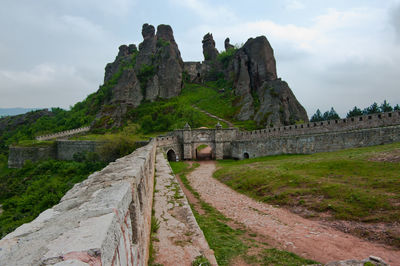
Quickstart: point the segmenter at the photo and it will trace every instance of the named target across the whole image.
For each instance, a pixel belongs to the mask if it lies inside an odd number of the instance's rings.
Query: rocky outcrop
[[[233,72],[233,80],[235,93],[240,99],[238,105],[241,108],[236,117],[239,120],[246,120],[253,119],[259,124],[268,126],[272,125],[276,126],[293,124],[297,121],[308,121],[307,113],[298,101],[286,82],[277,77],[276,64],[273,49],[264,35],[256,38],[251,38],[245,43],[243,47],[237,50],[227,69],[223,70],[228,80]],[[229,38],[225,41],[225,45],[229,50]]]
[[[114,62],[106,65],[103,89],[106,93],[102,109],[93,125],[111,127],[116,126],[120,126],[126,114],[130,109],[138,107],[143,100],[148,100],[153,101],[159,98],[167,99],[179,95],[182,87],[182,82],[183,62],[177,45],[174,38],[172,28],[168,25],[158,25],[156,34],[154,26],[148,24],[144,24],[142,30],[143,42],[139,44],[139,51],[134,44],[128,45],[123,45],[119,47],[119,52]]]
[[[230,44],[230,39],[228,38],[226,38],[224,42],[225,50],[228,51],[229,49],[233,49],[234,47],[234,46]]]
[[[219,53],[217,49],[215,47],[215,42],[212,35],[213,34],[207,33],[203,38],[202,42],[203,52],[204,57],[205,61],[211,61],[216,60]]]

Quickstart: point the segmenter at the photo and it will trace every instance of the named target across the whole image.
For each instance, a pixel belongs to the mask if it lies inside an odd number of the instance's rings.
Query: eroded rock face
[[[217,49],[215,47],[215,42],[213,38],[212,34],[208,33],[203,37],[202,43],[203,47],[203,53],[205,61],[211,61],[216,59],[219,53]]]
[[[111,97],[104,102],[107,108],[103,108],[97,119],[104,117],[112,117],[112,122],[107,126],[120,126],[123,118],[129,109],[138,107],[143,100],[148,100],[153,101],[159,98],[170,98],[180,94],[182,86],[182,82],[183,62],[177,45],[174,38],[172,28],[168,25],[158,25],[156,34],[154,26],[148,24],[144,24],[142,30],[143,42],[139,44],[139,51],[134,44],[120,46],[118,55],[113,63],[107,64],[105,71],[105,76],[104,81],[106,86],[111,86]]]
[[[234,73],[234,82],[235,94],[240,97],[239,105],[241,111],[237,114],[236,118],[240,120],[245,120],[254,119],[257,123],[268,126],[272,125],[276,126],[293,124],[297,121],[301,121],[307,122],[308,118],[305,110],[297,100],[287,83],[277,78],[276,64],[272,47],[265,36],[261,36],[256,38],[251,38],[245,43],[243,47],[237,50],[233,59],[225,73]]]
[[[182,87],[182,83],[183,61],[181,57],[180,52],[176,43],[174,39],[172,28],[168,25],[159,25],[157,29],[157,57],[156,59],[158,67],[156,75],[158,77],[159,87],[159,98],[170,98],[179,95],[181,91]]]

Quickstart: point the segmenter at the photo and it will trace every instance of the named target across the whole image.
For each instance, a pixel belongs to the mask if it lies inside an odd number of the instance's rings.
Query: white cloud
[[[178,6],[186,8],[190,10],[199,16],[202,20],[216,24],[219,22],[223,22],[226,23],[236,21],[238,19],[235,13],[226,6],[218,5],[214,2],[211,4],[204,0],[184,0],[186,1],[178,0],[170,0],[170,2]]]
[[[290,0],[286,2],[286,9],[293,10],[300,10],[305,8],[305,5],[299,1],[297,0]]]
[[[89,92],[93,91],[90,81],[81,76],[75,67],[71,66],[49,64],[45,63],[36,66],[29,70],[23,71],[18,71],[0,70],[0,80],[2,96],[0,99],[0,106],[5,107],[13,107],[17,106],[32,107],[49,107],[49,102],[53,106],[59,106],[67,108],[66,102],[72,104],[83,99]]]

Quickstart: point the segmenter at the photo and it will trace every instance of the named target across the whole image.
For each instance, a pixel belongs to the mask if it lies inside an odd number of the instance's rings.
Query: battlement
[[[312,134],[357,130],[362,129],[391,126],[400,124],[400,111],[393,111],[395,112],[390,112],[360,116],[348,118],[316,122],[312,122],[294,125],[268,128],[264,129],[247,132],[238,132],[237,140],[253,140],[263,138],[285,136],[292,136]]]
[[[68,130],[52,134],[45,135],[39,136],[36,137],[36,140],[42,141],[60,138],[69,137],[78,134],[90,131],[90,127],[88,126],[89,127],[85,127],[69,130]]]

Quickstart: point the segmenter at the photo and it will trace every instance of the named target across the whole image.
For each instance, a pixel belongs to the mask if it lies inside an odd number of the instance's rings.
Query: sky
[[[203,60],[201,39],[208,32],[213,34],[218,49],[222,52],[224,39],[229,36],[232,44],[243,44],[248,38],[265,35],[273,47],[277,63],[278,76],[287,82],[310,117],[318,109],[325,111],[333,107],[342,117],[355,106],[363,108],[375,102],[381,103],[386,99],[392,105],[400,103],[400,0],[265,0],[261,1],[251,0],[165,0],[161,1],[145,0],[1,0],[0,21],[0,108],[23,107],[57,107],[68,108],[97,90],[103,82],[105,65],[115,59],[120,45],[134,43],[138,45],[142,40],[141,32],[142,24],[147,23],[154,25],[170,24],[174,31],[174,35],[184,61],[199,61]]]

